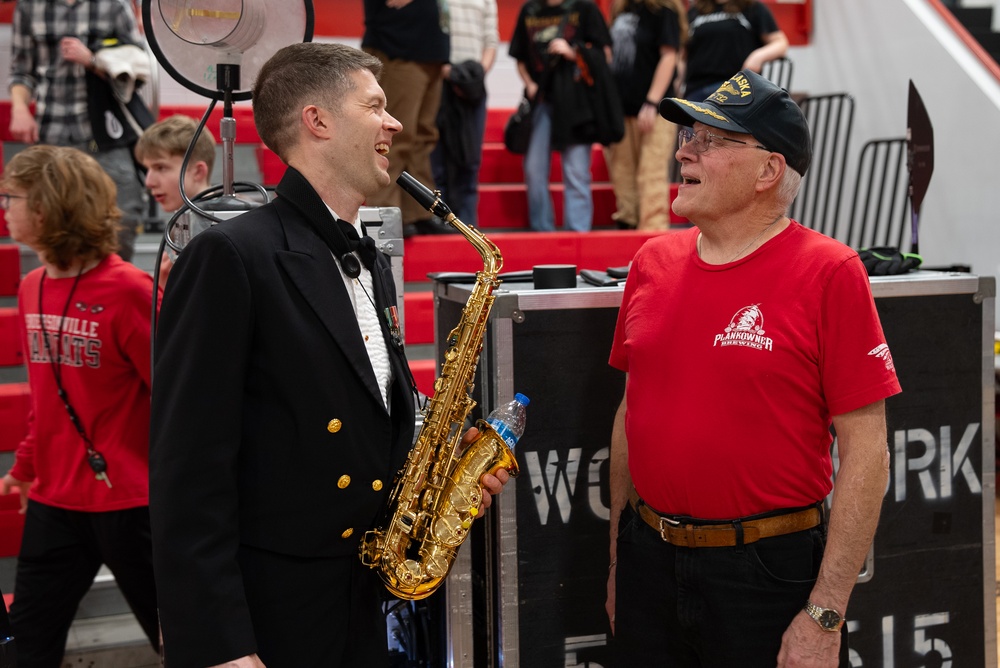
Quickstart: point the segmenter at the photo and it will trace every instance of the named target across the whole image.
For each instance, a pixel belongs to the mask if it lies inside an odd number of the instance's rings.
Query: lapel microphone
[[[335,225],[343,237],[347,247],[347,251],[338,255],[343,272],[351,279],[357,279],[361,272],[361,261],[370,271],[374,272],[376,250],[374,240],[368,236],[359,237],[356,228],[348,222],[338,219]],[[361,260],[355,255],[354,250],[361,256]]]
[[[349,251],[340,257],[340,261],[343,272],[351,279],[356,279],[360,276],[361,268],[359,260],[353,253]]]

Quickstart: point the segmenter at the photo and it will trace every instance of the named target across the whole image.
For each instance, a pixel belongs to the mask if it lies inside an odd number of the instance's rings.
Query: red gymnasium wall
[[[348,37],[361,37],[363,30],[363,2],[359,0],[312,0],[316,19],[315,34],[319,36]],[[788,36],[792,45],[803,45],[808,43],[812,30],[812,0],[765,0],[774,14],[779,24]],[[524,0],[497,0],[498,4],[501,41],[509,41],[517,15]],[[14,2],[6,0],[0,4],[0,23],[10,23]],[[607,15],[611,0],[595,0]]]

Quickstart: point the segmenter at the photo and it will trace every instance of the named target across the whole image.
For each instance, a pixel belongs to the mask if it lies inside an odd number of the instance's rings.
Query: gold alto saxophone
[[[483,420],[476,421],[480,436],[459,453],[465,421],[476,404],[470,395],[487,322],[494,299],[493,292],[500,282],[497,277],[503,261],[499,248],[479,231],[461,222],[438,196],[404,171],[396,182],[422,205],[460,231],[482,256],[484,265],[478,275],[459,322],[448,336],[440,376],[436,379],[416,442],[395,481],[383,521],[364,536],[360,546],[360,561],[377,571],[388,590],[399,598],[415,600],[429,596],[442,584],[479,511],[482,495],[480,477],[504,469],[516,476],[519,470],[514,454],[497,432]]]

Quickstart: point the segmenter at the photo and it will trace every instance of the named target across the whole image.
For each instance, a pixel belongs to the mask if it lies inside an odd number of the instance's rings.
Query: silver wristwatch
[[[823,630],[829,632],[839,632],[844,623],[844,617],[837,611],[830,608],[824,608],[817,606],[810,601],[807,601],[803,609],[819,626]]]

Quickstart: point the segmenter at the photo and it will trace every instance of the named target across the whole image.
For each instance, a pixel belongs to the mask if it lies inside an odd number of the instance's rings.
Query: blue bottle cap
[[[514,399],[518,402],[525,406],[528,406],[530,402],[530,399],[524,395],[520,393],[516,393]]]

